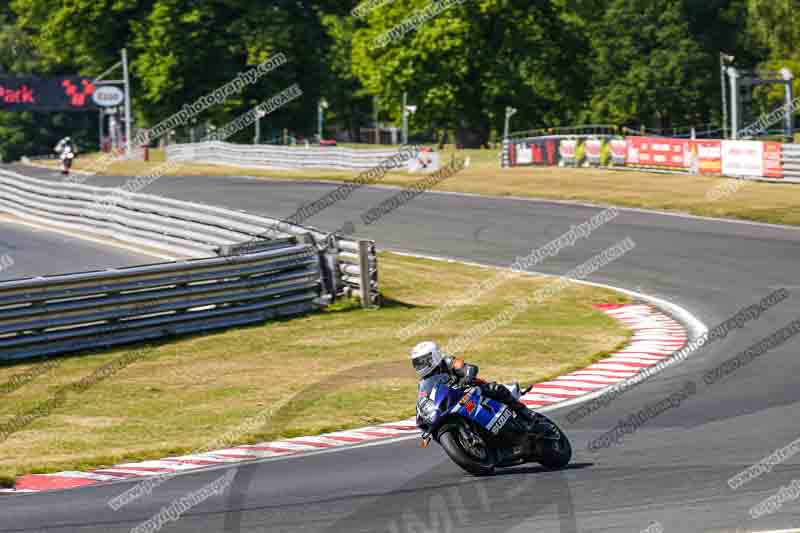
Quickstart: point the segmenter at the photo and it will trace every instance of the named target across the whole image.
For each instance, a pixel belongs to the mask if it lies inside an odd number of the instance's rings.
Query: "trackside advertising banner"
[[[546,165],[598,167],[609,166],[623,166],[684,171],[700,175],[721,175],[735,177],[760,177],[783,180],[782,144],[778,142],[718,140],[699,139],[695,140],[637,136],[632,136],[624,139],[562,139],[544,138],[520,140],[510,146],[509,154],[512,165]]]
[[[577,140],[570,139],[568,140],[561,140],[559,147],[559,151],[560,159],[559,166],[577,166]]]
[[[781,143],[777,142],[763,142],[763,176],[772,178],[781,179],[784,177],[782,168]]]
[[[601,165],[603,145],[603,141],[598,139],[587,139],[585,142],[585,156],[587,165],[596,167]]]
[[[722,160],[723,174],[730,176],[743,177],[759,177],[763,175],[764,165],[764,143],[757,141],[727,141],[722,141]]]
[[[637,166],[665,168],[684,170],[690,168],[692,159],[692,151],[688,140],[662,138],[642,137],[627,137],[627,165]]]
[[[610,165],[615,166],[625,166],[627,155],[627,141],[624,139],[612,139],[609,144]]]
[[[777,142],[745,141],[722,141],[723,174],[731,176],[742,177],[764,177],[776,179],[783,179],[781,156],[781,144]]]
[[[693,163],[696,162],[696,169],[699,174],[710,175],[718,175],[722,174],[722,142],[717,140],[694,140],[690,142],[693,160]]]
[[[532,139],[518,142],[514,147],[512,161],[515,166],[527,165],[556,166],[558,159],[559,141],[555,139]]]

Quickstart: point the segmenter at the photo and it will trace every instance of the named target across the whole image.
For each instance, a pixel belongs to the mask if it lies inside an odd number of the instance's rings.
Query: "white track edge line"
[[[77,239],[91,242],[105,246],[114,247],[139,254],[148,255],[160,259],[171,261],[178,261],[179,259],[175,257],[157,253],[133,246],[127,245],[117,242],[112,242],[92,237],[65,229],[47,225],[43,225],[25,220],[18,217],[6,218],[0,219],[0,222],[5,222],[32,227],[41,230],[60,234]]]

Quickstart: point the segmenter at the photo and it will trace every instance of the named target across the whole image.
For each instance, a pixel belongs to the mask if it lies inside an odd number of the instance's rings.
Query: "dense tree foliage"
[[[74,136],[84,146],[91,147],[93,142],[88,138],[89,126],[89,117],[62,113],[0,113],[0,159],[8,161],[15,160],[26,154],[30,155],[48,153],[60,137],[68,133]],[[9,9],[0,7],[0,74],[29,74],[42,72],[42,62],[30,33],[21,28],[17,23],[15,15]]]
[[[371,123],[377,101],[381,121],[400,123],[402,93],[419,109],[412,119],[412,132],[451,136],[465,146],[482,146],[501,132],[506,105],[520,109],[514,120],[517,129],[565,125],[586,121],[637,126],[665,127],[719,121],[719,52],[735,56],[736,66],[777,69],[787,65],[800,75],[800,27],[796,21],[800,0],[444,0],[392,0],[358,18],[350,13],[357,4],[354,0],[13,0],[0,6],[0,72],[17,73],[97,75],[118,61],[120,48],[126,47],[131,55],[136,125],[151,126],[277,53],[285,53],[290,62],[203,113],[197,120],[220,125],[296,82],[305,94],[264,121],[268,132],[287,130],[309,136],[316,130],[316,104],[323,96],[331,105],[326,117],[353,133]],[[96,119],[78,114],[39,115],[0,113],[0,151],[7,159],[25,152],[41,152],[67,128],[91,144]],[[440,10],[406,32],[389,33],[412,17]],[[252,132],[243,132],[236,140],[247,141]]]

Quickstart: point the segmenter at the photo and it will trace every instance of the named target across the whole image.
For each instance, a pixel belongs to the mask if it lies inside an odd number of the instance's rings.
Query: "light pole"
[[[405,91],[403,94],[403,121],[402,142],[403,146],[408,144],[408,119],[409,115],[413,114],[417,111],[417,106],[413,105],[407,105],[407,94]]]
[[[323,96],[318,103],[318,137],[320,144],[323,139],[323,132],[324,110],[328,108],[328,103]]]
[[[259,108],[256,112],[254,144],[260,144],[261,133],[260,124],[260,119],[266,116],[266,112]]]
[[[726,71],[728,75],[730,83],[731,105],[731,139],[736,140],[738,139],[739,119],[740,104],[739,99],[739,72],[733,67],[727,67]]]
[[[725,78],[726,76],[726,63],[734,61],[734,56],[727,55],[720,51],[720,75],[721,87],[722,109],[723,140],[728,138],[728,115]]]
[[[380,135],[379,122],[379,101],[378,96],[374,96],[373,99],[374,126],[375,128],[375,143],[376,145],[380,144],[380,138],[379,133]]]
[[[121,53],[121,60],[123,69],[124,93],[125,135],[126,139],[125,150],[126,156],[130,157],[132,153],[132,145],[133,139],[131,138],[132,132],[131,90],[130,85],[129,68],[127,50],[122,48]]]
[[[512,116],[516,114],[518,111],[517,109],[509,106],[507,106],[505,110],[505,115],[504,130],[503,139],[507,139],[509,135],[510,120]]]
[[[792,108],[793,98],[793,81],[794,77],[792,72],[789,68],[784,68],[780,71],[782,79],[785,80],[785,139],[787,143],[793,142],[794,134],[794,109]]]

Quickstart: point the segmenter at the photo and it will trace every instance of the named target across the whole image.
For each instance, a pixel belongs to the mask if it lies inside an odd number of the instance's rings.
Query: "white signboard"
[[[92,95],[93,100],[98,106],[105,107],[112,107],[120,105],[124,99],[124,94],[122,90],[115,86],[107,85],[102,85],[97,87],[95,91]]]
[[[763,176],[763,143],[758,141],[728,141],[722,141],[722,174],[729,176],[756,177]]]
[[[438,152],[428,151],[419,151],[416,156],[408,161],[408,168],[409,172],[419,172],[426,173],[438,171],[440,168],[440,155]]]
[[[524,143],[516,144],[516,165],[531,164],[533,161],[533,157],[532,150],[530,146],[523,142]]]

